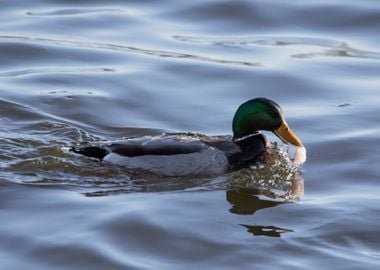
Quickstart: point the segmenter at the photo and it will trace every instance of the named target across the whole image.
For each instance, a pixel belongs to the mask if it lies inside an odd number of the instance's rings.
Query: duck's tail
[[[95,146],[77,147],[76,148],[75,146],[70,148],[70,151],[76,153],[81,154],[85,156],[99,159],[103,159],[109,152],[105,149],[100,147]]]

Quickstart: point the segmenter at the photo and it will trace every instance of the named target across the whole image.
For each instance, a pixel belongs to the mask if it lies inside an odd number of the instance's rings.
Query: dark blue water
[[[380,1],[351,1],[192,1],[30,1],[0,1],[0,251],[1,269],[334,269],[380,269],[379,135],[380,105]],[[293,172],[284,159],[249,170],[213,177],[160,179],[129,174],[125,169],[73,155],[64,149],[80,142],[119,139],[130,136],[155,135],[165,131],[188,131],[209,134],[231,134],[231,117],[240,103],[257,96],[264,96],[281,104],[289,124],[306,146],[309,155],[301,174]],[[269,133],[270,140],[278,142],[282,155],[287,148]]]

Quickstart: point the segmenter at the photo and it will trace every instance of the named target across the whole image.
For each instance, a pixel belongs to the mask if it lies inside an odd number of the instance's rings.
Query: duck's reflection
[[[274,207],[280,204],[283,204],[284,202],[268,200],[261,198],[257,196],[260,192],[259,190],[255,189],[242,188],[235,190],[228,190],[226,193],[226,199],[233,206],[228,210],[232,213],[242,215],[253,215],[258,210],[267,208]]]
[[[281,234],[284,233],[289,232],[293,232],[293,230],[281,228],[273,226],[263,226],[239,224],[242,226],[246,228],[247,230],[247,232],[251,233],[256,236],[260,236],[260,235],[264,236],[273,237],[281,237]]]
[[[304,182],[300,175],[296,175],[292,181],[282,181],[281,190],[278,189],[274,190],[273,186],[276,181],[261,182],[260,186],[256,186],[255,188],[242,188],[231,185],[229,189],[226,192],[226,199],[231,205],[230,212],[239,215],[253,215],[258,211],[263,209],[275,207],[282,204],[291,203],[299,199],[304,193]],[[280,237],[284,233],[293,232],[293,230],[288,228],[284,228],[272,225],[260,225],[238,224],[244,227],[250,233],[256,236]],[[288,182],[285,185],[284,182]]]

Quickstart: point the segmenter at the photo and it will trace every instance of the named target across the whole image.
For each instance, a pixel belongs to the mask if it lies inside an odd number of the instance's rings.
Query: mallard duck
[[[267,141],[261,131],[271,131],[285,143],[289,143],[297,147],[303,147],[301,140],[292,132],[285,120],[279,105],[273,101],[265,98],[259,97],[250,100],[240,105],[235,114],[232,122],[233,136],[209,136],[193,133],[166,133],[159,136],[148,136],[132,138],[118,141],[93,143],[82,147],[72,147],[70,151],[118,165],[124,166],[129,169],[137,169],[163,176],[208,175],[220,174],[250,166],[262,158],[266,148]]]

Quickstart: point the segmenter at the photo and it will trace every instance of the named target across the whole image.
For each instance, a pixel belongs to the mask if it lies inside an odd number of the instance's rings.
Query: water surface
[[[379,199],[379,139],[380,35],[380,5],[378,1],[309,1],[297,3],[293,1],[116,1],[0,1],[0,254],[2,269],[140,269],[321,269],[376,269],[380,268]],[[235,173],[212,177],[160,178],[130,173],[124,169],[74,155],[64,149],[84,141],[109,140],[133,136],[152,135],[173,131],[191,131],[210,135],[231,133],[231,117],[240,103],[257,96],[264,96],[281,104],[289,124],[308,149],[308,159],[301,172],[290,169],[285,153],[286,147],[268,133],[274,144],[275,161]]]

